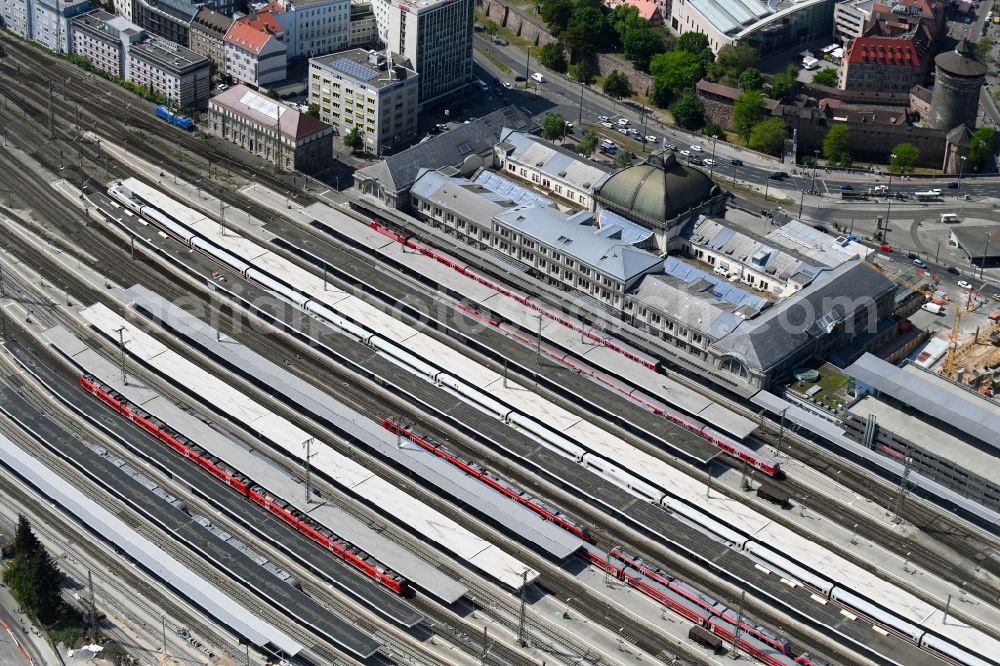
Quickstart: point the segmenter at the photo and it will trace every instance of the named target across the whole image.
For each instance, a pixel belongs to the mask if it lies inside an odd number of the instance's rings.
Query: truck
[[[940,223],[947,224],[961,223],[961,219],[959,218],[958,214],[952,213],[942,213],[940,216]]]
[[[878,196],[883,196],[889,194],[889,187],[886,185],[880,185],[878,186],[874,186],[871,190],[872,194]]]
[[[531,75],[531,79],[537,82],[538,83],[542,83],[544,82],[544,78],[543,74],[539,72],[536,72]]]

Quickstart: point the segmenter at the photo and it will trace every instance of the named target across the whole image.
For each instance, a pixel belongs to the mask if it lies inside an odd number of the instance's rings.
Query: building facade
[[[128,46],[128,80],[136,84],[145,85],[166,96],[170,104],[179,107],[193,109],[204,109],[210,93],[210,63],[208,59],[186,48],[162,39],[152,37],[146,40],[132,43]]]
[[[372,0],[380,43],[393,52],[405,56],[419,76],[419,101],[422,106],[430,105],[464,88],[473,78],[473,50],[474,0],[419,0],[415,2],[400,0]]]
[[[224,72],[236,82],[259,88],[285,80],[287,73],[287,47],[283,40],[284,35],[275,15],[268,11],[254,14],[235,20],[227,32],[223,40],[224,56]]]
[[[836,0],[795,0],[779,3],[763,3],[756,0],[673,0],[670,12],[669,26],[679,34],[693,31],[705,34],[714,53],[727,44],[747,44],[763,54],[807,43],[813,40],[829,36],[833,30],[833,11]]]
[[[611,171],[596,163],[582,158],[577,154],[544,141],[528,133],[506,129],[494,151],[494,167],[502,171],[504,175],[532,183],[534,187],[539,188],[578,208],[594,210],[593,192],[609,175]]]
[[[90,10],[90,0],[0,0],[0,24],[12,32],[26,39],[32,40],[53,51],[60,53],[69,53],[72,47],[72,41],[70,25],[71,19]]]
[[[122,17],[113,15],[103,10],[96,10],[73,18],[71,23],[72,41],[72,52],[90,59],[92,65],[99,70],[129,81],[129,67],[130,61],[128,47],[132,44],[148,39],[148,34],[136,25],[127,21]]]
[[[309,102],[320,107],[320,119],[335,127],[342,137],[356,127],[363,135],[366,151],[377,154],[415,136],[417,127],[418,89],[419,78],[416,72],[404,65],[405,59],[397,55],[391,63],[382,52],[356,49],[310,59]]]
[[[0,23],[7,29],[23,38],[32,39],[32,26],[33,10],[30,0],[0,0]]]
[[[275,0],[269,5],[284,30],[289,59],[295,60],[322,55],[349,48],[351,40],[351,0]]]
[[[352,3],[350,10],[350,40],[349,44],[351,48],[364,47],[374,44],[377,36],[377,32],[374,12],[370,3]]]
[[[969,41],[967,37],[963,37],[955,49],[940,53],[935,59],[935,83],[930,106],[931,113],[926,123],[929,127],[946,131],[952,130],[961,124],[975,129],[979,105],[980,95],[988,69],[987,65],[977,58],[975,48]]]
[[[209,102],[209,116],[208,131],[285,170],[317,171],[327,167],[332,157],[333,127],[299,112],[244,85],[235,85],[228,90],[213,97]]]
[[[191,22],[200,7],[192,0],[133,0],[133,22],[151,34],[186,47],[189,43],[189,30]]]
[[[840,73],[840,87],[846,90],[862,90],[896,92],[906,92],[923,82],[929,60],[930,36],[926,29],[919,28],[903,37],[861,37],[854,39],[849,48]]]
[[[233,19],[207,7],[201,7],[193,18],[190,28],[189,37],[189,48],[194,52],[207,58],[215,63],[219,69],[220,74],[225,75],[225,52],[224,41],[226,34],[232,26]]]

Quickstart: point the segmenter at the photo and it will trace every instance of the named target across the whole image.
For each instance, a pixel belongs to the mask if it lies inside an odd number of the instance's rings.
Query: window
[[[723,371],[728,372],[742,378],[747,379],[749,378],[749,373],[745,365],[738,360],[733,358],[726,358],[720,365],[720,369]]]

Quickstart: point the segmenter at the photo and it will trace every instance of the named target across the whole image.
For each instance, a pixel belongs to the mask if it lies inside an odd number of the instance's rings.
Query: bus
[[[941,199],[942,194],[940,189],[934,189],[921,192],[916,192],[915,196],[918,201],[932,201],[936,200]]]

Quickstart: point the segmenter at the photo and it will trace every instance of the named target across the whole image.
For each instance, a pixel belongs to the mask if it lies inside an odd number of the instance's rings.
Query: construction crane
[[[862,260],[860,263],[888,278],[894,282],[911,290],[925,295],[926,296],[933,297],[935,290],[931,288],[922,287],[898,275],[891,273],[876,263],[865,260]]]
[[[955,360],[958,349],[958,337],[960,322],[962,314],[962,307],[956,307],[953,325],[950,337],[950,341],[942,374],[951,379],[955,380]]]

